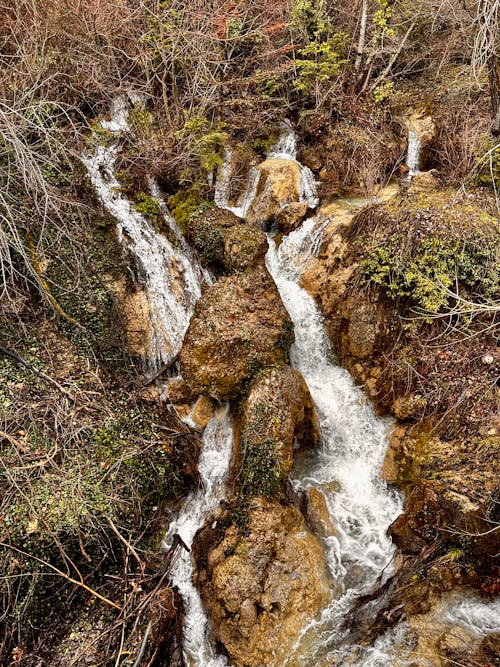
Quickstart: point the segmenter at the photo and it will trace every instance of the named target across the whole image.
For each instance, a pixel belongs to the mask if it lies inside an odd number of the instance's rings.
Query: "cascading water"
[[[120,134],[129,130],[127,122],[129,103],[127,97],[119,97],[114,101],[110,121],[101,121],[102,128],[116,134],[116,141],[109,146],[98,145],[93,155],[82,156],[82,161],[86,167],[94,189],[108,213],[116,219],[119,238],[135,259],[139,278],[144,288],[149,306],[149,362],[153,369],[173,359],[179,350],[195,304],[201,293],[201,282],[204,276],[192,253],[186,250],[184,239],[176,249],[165,236],[156,232],[148,220],[138,212],[128,198],[121,193],[120,184],[115,175],[115,166],[119,145]],[[163,205],[163,216],[175,236],[181,235],[175,223]],[[150,187],[158,194],[154,181],[150,180]],[[132,104],[139,101],[131,97]]]
[[[223,162],[218,171],[215,188],[214,200],[217,206],[231,211],[241,218],[245,219],[256,196],[260,178],[260,171],[253,166],[249,172],[245,189],[241,194],[235,206],[229,204],[229,193],[232,170],[232,152],[229,147],[225,152]],[[289,122],[285,120],[281,127],[281,133],[275,143],[267,154],[267,159],[284,159],[297,163],[300,169],[299,201],[307,203],[310,208],[315,208],[319,202],[316,192],[316,183],[313,172],[297,160],[297,148],[298,138]]]
[[[417,131],[410,129],[408,133],[408,147],[407,151],[406,164],[409,170],[408,175],[408,179],[410,179],[419,172],[420,163],[421,141],[420,136]]]
[[[393,552],[393,545],[386,535],[387,526],[402,512],[401,497],[378,478],[386,451],[388,423],[376,417],[360,390],[355,387],[347,371],[333,364],[329,341],[320,312],[313,299],[298,283],[300,275],[294,259],[302,254],[310,232],[310,223],[306,222],[303,226],[285,238],[278,251],[272,239],[267,256],[267,266],[275,281],[283,301],[294,323],[295,342],[291,350],[292,363],[304,376],[316,406],[320,423],[322,441],[320,449],[303,461],[302,469],[294,481],[297,488],[303,490],[315,487],[323,490],[337,535],[326,540],[329,566],[337,582],[343,589],[342,596],[323,612],[321,619],[305,629],[297,644],[297,658],[292,664],[312,664],[316,660],[336,658],[347,650],[342,645],[342,636],[337,630],[355,597],[369,588],[384,570],[388,575]],[[306,662],[301,661],[302,643],[309,645]],[[320,633],[324,639],[311,648],[311,634],[316,638]]]
[[[197,530],[202,527],[206,517],[213,513],[224,496],[225,480],[230,466],[233,438],[232,423],[228,405],[218,411],[206,426],[203,436],[203,447],[199,462],[199,471],[204,485],[190,495],[177,518],[170,526],[162,547],[167,551],[175,534],[180,536],[189,549]],[[171,577],[172,583],[177,586],[184,600],[186,620],[184,630],[184,649],[191,665],[198,667],[221,667],[227,664],[225,658],[216,655],[210,636],[208,621],[199,594],[192,582],[193,566],[190,554],[183,550],[174,566]]]

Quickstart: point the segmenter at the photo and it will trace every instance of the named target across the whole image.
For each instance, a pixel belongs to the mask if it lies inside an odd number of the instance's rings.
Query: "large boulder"
[[[319,541],[306,527],[303,517],[297,509],[259,498],[252,502],[244,534],[235,524],[227,525],[228,517],[223,517],[214,525],[211,521],[196,537],[193,550],[196,565],[195,580],[212,623],[214,634],[227,650],[232,664],[238,667],[269,667],[282,665],[301,629],[327,605],[331,596],[331,585],[323,551]]]
[[[319,429],[312,399],[307,386],[301,374],[286,364],[263,371],[253,381],[243,404],[242,415],[238,432],[239,474],[238,478],[240,485],[245,493],[268,494],[276,490],[281,481],[291,469],[294,450],[316,444],[319,439]]]
[[[293,325],[272,279],[262,262],[251,271],[239,273],[222,278],[215,284],[209,287],[198,302],[189,326],[180,355],[181,374],[196,394],[204,394],[223,401],[236,398],[243,391],[245,384],[261,368],[287,359],[289,347],[293,339]]]
[[[188,236],[204,261],[209,266],[217,273],[245,270],[255,265],[267,252],[267,238],[263,231],[253,226],[247,225],[231,211],[211,208],[202,213],[191,221]]]
[[[247,270],[256,265],[258,261],[263,259],[268,249],[268,243],[267,238],[263,231],[257,228],[244,224],[238,224],[231,228],[227,233],[225,237],[224,248],[224,263],[227,270],[231,272],[238,271]]]
[[[246,217],[248,222],[255,225],[263,225],[273,219],[284,206],[292,202],[298,202],[300,197],[300,166],[298,162],[281,158],[268,158],[257,167],[259,173],[256,193]]]

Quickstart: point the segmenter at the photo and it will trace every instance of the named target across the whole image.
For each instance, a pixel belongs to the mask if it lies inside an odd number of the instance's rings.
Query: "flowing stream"
[[[150,221],[136,210],[133,203],[122,192],[115,167],[120,145],[120,136],[130,131],[127,120],[131,103],[136,104],[140,102],[139,98],[122,96],[115,100],[112,107],[110,120],[101,120],[102,129],[112,133],[113,139],[110,145],[104,145],[94,136],[97,146],[94,153],[83,156],[82,161],[86,168],[92,184],[106,211],[116,219],[119,239],[134,258],[140,283],[143,287],[149,308],[148,345],[148,362],[153,370],[175,357],[179,350],[197,299],[201,293],[201,282],[207,278],[160,197],[159,189],[153,179],[149,178],[149,186],[152,196],[158,199],[163,219],[177,240],[177,248],[162,234],[155,230]]]
[[[224,496],[225,480],[230,466],[233,438],[233,429],[228,405],[218,410],[207,425],[203,434],[203,446],[199,462],[199,470],[203,484],[201,488],[194,491],[185,502],[176,520],[171,523],[162,545],[164,550],[168,550],[175,534],[179,535],[189,549],[192,545],[193,539],[197,531],[204,523],[205,519],[213,513]],[[186,621],[184,629],[184,649],[191,663],[199,667],[219,667],[227,664],[225,658],[218,656],[215,652],[207,618],[198,592],[192,583],[193,567],[191,554],[182,549],[180,556],[174,566],[171,578],[172,583],[177,586],[183,598],[185,609]]]
[[[416,174],[419,172],[421,147],[421,140],[417,131],[413,130],[409,130],[408,135],[408,146],[406,160],[406,164],[409,168],[408,177],[409,181]]]
[[[291,350],[291,364],[303,374],[316,406],[321,430],[321,444],[318,450],[305,456],[295,471],[294,484],[302,491],[315,486],[324,493],[336,535],[326,540],[329,567],[336,582],[342,589],[341,595],[323,613],[320,620],[305,628],[296,645],[297,656],[292,656],[290,663],[300,665],[321,664],[322,660],[337,659],[353,648],[344,646],[342,633],[338,629],[355,597],[370,588],[382,572],[390,574],[393,545],[386,535],[386,529],[402,510],[402,498],[382,481],[379,475],[387,446],[388,422],[376,417],[361,391],[354,384],[348,372],[334,363],[322,316],[312,297],[299,285],[300,271],[295,259],[304,255],[304,246],[310,246],[310,225],[306,222],[302,227],[288,235],[277,250],[272,239],[267,256],[267,266],[275,281],[283,301],[294,323],[295,342]],[[365,662],[359,664],[378,664]]]

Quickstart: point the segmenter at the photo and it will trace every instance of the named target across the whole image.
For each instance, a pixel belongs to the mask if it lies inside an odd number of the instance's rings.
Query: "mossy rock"
[[[238,397],[258,370],[274,363],[287,360],[290,345],[293,341],[293,325],[272,279],[263,263],[259,264],[250,271],[238,273],[221,279],[207,290],[197,304],[180,353],[181,373],[195,393],[208,395],[218,400],[230,400]]]

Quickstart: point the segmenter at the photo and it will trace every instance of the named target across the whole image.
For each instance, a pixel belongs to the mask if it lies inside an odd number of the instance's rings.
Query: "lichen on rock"
[[[196,566],[195,579],[210,618],[215,636],[225,647],[233,664],[238,667],[281,666],[300,630],[321,611],[331,598],[331,582],[320,542],[306,527],[303,517],[297,509],[257,497],[251,505],[247,527],[244,536],[236,525],[227,522],[227,517],[220,518],[214,530],[210,521],[196,538],[193,549]]]
[[[294,450],[316,444],[319,439],[319,427],[312,399],[307,386],[301,374],[287,365],[280,365],[263,372],[254,379],[250,386],[242,407],[242,414],[238,436],[238,485],[243,493],[252,495],[256,494],[273,495],[292,466]]]
[[[222,278],[215,284],[209,287],[198,302],[184,341],[180,356],[181,373],[195,393],[208,395],[218,400],[236,399],[242,392],[246,384],[259,369],[287,359],[289,347],[293,339],[293,324],[279,296],[276,286],[263,263],[259,263],[251,272],[243,272]]]

